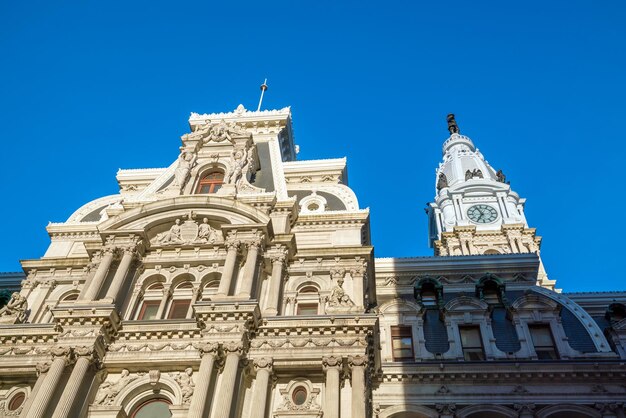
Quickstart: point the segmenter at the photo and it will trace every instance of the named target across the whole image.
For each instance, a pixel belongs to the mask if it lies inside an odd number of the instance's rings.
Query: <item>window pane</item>
[[[550,330],[547,326],[531,326],[530,329],[533,342],[534,346],[553,346],[553,342]]]
[[[478,348],[476,347],[482,348],[482,342],[479,327],[465,327],[460,329],[461,338],[462,346],[465,348]]]
[[[413,358],[412,328],[408,326],[393,326],[391,329],[391,336],[392,354],[394,360],[411,359]]]
[[[139,320],[150,320],[155,319],[160,305],[160,301],[144,301],[143,305],[141,309],[140,314],[138,317]]]
[[[317,304],[298,304],[297,309],[297,314],[300,315],[317,315],[318,311],[318,307]]]
[[[191,300],[173,300],[172,304],[169,312],[168,319],[183,319],[187,317],[187,313],[190,305]]]
[[[132,418],[170,418],[172,415],[170,411],[167,403],[163,401],[158,400],[149,402],[139,407],[132,416]]]

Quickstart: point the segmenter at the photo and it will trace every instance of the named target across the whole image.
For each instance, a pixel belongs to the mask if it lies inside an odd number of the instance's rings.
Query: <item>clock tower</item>
[[[529,228],[524,212],[525,200],[512,190],[510,185],[502,171],[492,168],[470,138],[461,134],[453,114],[449,114],[447,119],[450,135],[443,145],[443,159],[436,171],[436,194],[434,202],[430,203],[427,208],[429,220],[429,243],[437,256],[451,256],[516,253],[539,253],[541,237],[537,236],[534,228]],[[541,266],[539,278],[543,285],[551,286]]]

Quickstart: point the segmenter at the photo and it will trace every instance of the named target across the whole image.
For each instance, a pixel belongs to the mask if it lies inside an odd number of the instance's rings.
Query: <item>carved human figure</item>
[[[243,169],[248,163],[248,153],[246,149],[242,148],[243,149],[233,150],[231,157],[231,166],[225,176],[224,181],[227,184],[237,184],[242,175]]]
[[[193,373],[193,369],[190,367],[186,368],[184,373],[178,373],[174,376],[174,380],[178,383],[181,389],[183,400],[183,404],[189,404],[192,396],[194,392],[195,385],[191,377]]]
[[[199,225],[198,234],[198,241],[207,242],[213,242],[216,240],[215,231],[208,223],[208,218],[204,218],[203,223]]]
[[[158,234],[156,238],[157,243],[163,244],[172,243],[182,243],[183,241],[181,235],[181,228],[180,223],[181,223],[180,219],[176,219],[174,225],[166,232]]]
[[[16,317],[15,323],[22,323],[26,321],[27,299],[18,292],[13,292],[11,298],[8,303],[4,307],[0,309],[0,317],[8,316],[12,316]]]
[[[329,297],[329,302],[328,302],[330,306],[354,306],[354,304],[350,298],[345,292],[342,286],[345,281],[340,277],[337,281],[337,285],[333,288]]]
[[[448,114],[447,117],[448,129],[451,135],[456,133],[457,134],[461,133],[455,119],[455,115],[453,114]]]
[[[184,187],[190,172],[195,163],[197,158],[197,154],[187,151],[182,151],[178,158],[178,164],[174,176],[173,186],[177,187],[180,191]]]
[[[106,381],[101,384],[95,399],[95,404],[102,405],[111,405],[120,391],[133,381],[137,379],[140,375],[131,376],[129,370],[123,369],[121,373],[121,377],[115,382]]]

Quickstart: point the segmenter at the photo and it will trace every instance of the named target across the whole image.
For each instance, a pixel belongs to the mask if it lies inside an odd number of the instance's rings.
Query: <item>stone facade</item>
[[[118,171],[119,193],[89,202],[72,214],[66,222],[49,224],[50,246],[41,259],[21,261],[25,274],[2,274],[2,285],[15,293],[0,313],[0,416],[65,417],[358,418],[457,417],[623,417],[626,398],[626,293],[570,294],[556,292],[540,261],[540,239],[526,223],[522,199],[512,191],[502,172],[493,170],[449,116],[450,138],[444,142],[444,161],[436,173],[436,199],[428,208],[434,258],[374,258],[369,232],[369,210],[360,208],[355,193],[347,186],[346,159],[297,161],[289,109],[251,112],[240,106],[231,113],[190,115],[191,132],[182,136],[179,155],[168,168]]]

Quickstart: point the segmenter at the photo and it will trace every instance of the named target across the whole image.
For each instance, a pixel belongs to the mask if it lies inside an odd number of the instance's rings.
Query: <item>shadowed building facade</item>
[[[623,417],[626,398],[626,293],[568,293],[556,292],[540,260],[540,239],[526,221],[523,199],[513,191],[501,170],[493,170],[468,136],[461,135],[453,115],[448,116],[449,137],[443,144],[443,160],[436,172],[435,200],[427,208],[433,258],[374,258],[369,231],[369,210],[360,208],[357,197],[347,184],[346,159],[297,161],[289,109],[250,112],[241,105],[231,113],[190,114],[190,132],[182,136],[179,156],[166,168],[118,171],[119,192],[84,204],[64,222],[47,225],[51,245],[41,259],[22,260],[23,274],[3,274],[1,284],[15,293],[0,312],[0,415],[34,418],[100,417],[323,418],[496,417]]]

